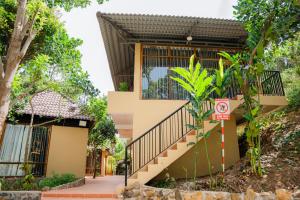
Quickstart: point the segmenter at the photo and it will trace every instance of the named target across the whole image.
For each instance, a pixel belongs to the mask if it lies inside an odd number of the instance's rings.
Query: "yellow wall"
[[[185,178],[186,176],[185,172],[183,168],[187,168],[187,176],[190,178],[194,176],[195,151],[199,152],[197,159],[197,176],[203,176],[209,174],[208,170],[208,166],[205,152],[204,143],[203,139],[185,154],[174,162],[164,171],[155,179],[160,179],[165,178],[166,173],[169,173],[170,176],[176,178]],[[239,155],[238,140],[236,132],[236,120],[232,114],[230,121],[225,121],[225,169],[231,166],[239,160]],[[207,141],[209,154],[213,173],[221,170],[221,147],[220,124],[213,131]]]
[[[112,115],[117,127],[121,124],[116,123],[124,114],[128,114],[132,116],[132,135],[133,139],[139,136],[159,122],[164,118],[184,104],[187,101],[179,100],[142,100],[140,95],[141,87],[141,44],[137,43],[135,46],[135,54],[134,77],[134,92],[108,92],[108,113]]]
[[[46,176],[50,176],[54,173],[62,174],[63,173],[70,173],[74,174],[78,177],[85,177],[86,158],[88,135],[88,128],[79,128],[60,126],[52,126],[51,136],[49,149],[47,169]]]

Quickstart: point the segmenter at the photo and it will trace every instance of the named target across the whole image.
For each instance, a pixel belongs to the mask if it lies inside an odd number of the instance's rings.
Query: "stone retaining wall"
[[[40,200],[41,198],[41,192],[39,191],[0,191],[0,200]]]
[[[85,178],[81,178],[77,180],[72,182],[61,185],[54,187],[51,188],[47,187],[43,188],[43,191],[56,190],[66,189],[76,187],[81,186],[85,184]]]
[[[181,191],[177,189],[167,189],[157,188],[146,186],[141,186],[136,183],[131,186],[124,189],[120,192],[119,199],[144,200],[148,199],[155,200],[300,200],[300,189],[293,193],[290,191],[283,189],[279,189],[274,192],[276,193],[269,192],[255,193],[252,189],[248,189],[245,193],[233,193],[225,192],[203,191]]]

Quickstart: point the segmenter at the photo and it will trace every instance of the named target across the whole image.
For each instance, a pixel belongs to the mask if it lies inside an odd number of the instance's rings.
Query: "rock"
[[[268,176],[267,175],[263,175],[263,177],[265,180]]]
[[[292,199],[292,194],[291,192],[284,189],[277,189],[275,193],[276,193],[276,199],[279,200],[288,200]]]
[[[257,198],[257,194],[256,191],[255,193],[253,189],[249,188],[248,188],[246,192],[245,199],[246,200],[255,200],[256,196]]]
[[[125,189],[123,193],[124,198],[129,198],[133,197],[133,193],[134,195],[133,191],[126,189]]]
[[[147,198],[153,197],[154,196],[156,192],[155,189],[145,189],[143,192],[143,196]]]
[[[179,189],[176,188],[174,191],[175,193],[175,200],[182,200],[182,197],[180,192]]]
[[[231,200],[243,200],[244,198],[244,194],[242,193],[231,193],[230,197],[231,195]]]
[[[231,198],[231,194],[226,192],[205,192],[205,200],[230,200]]]
[[[46,186],[42,188],[42,191],[49,191],[51,188],[47,186]]]
[[[202,192],[197,192],[196,194],[197,200],[202,200],[203,198]]]
[[[275,195],[271,192],[263,192],[258,194],[260,199],[263,200],[275,200]]]
[[[136,182],[126,187],[128,190],[136,189],[140,189],[140,183],[138,182]]]
[[[123,186],[118,186],[116,189],[116,194],[119,195],[124,193],[125,189],[125,187]]]
[[[294,198],[292,199],[300,199],[300,190],[297,190],[297,191],[293,193],[292,197]]]
[[[131,191],[133,192],[132,197],[137,197],[141,196],[141,194],[140,189],[135,189]]]

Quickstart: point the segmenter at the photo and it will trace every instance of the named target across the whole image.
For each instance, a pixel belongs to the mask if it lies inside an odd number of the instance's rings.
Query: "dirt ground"
[[[251,168],[247,157],[243,157],[238,163],[229,169],[226,170],[225,175],[225,180],[223,183],[221,175],[214,175],[214,179],[217,180],[214,186],[210,188],[209,181],[209,177],[204,177],[196,179],[196,187],[194,187],[194,182],[190,181],[180,180],[176,180],[176,187],[187,190],[195,188],[197,190],[210,190],[234,192],[245,192],[249,187],[258,192],[269,191],[274,191],[278,188],[282,188],[290,190],[295,190],[300,189],[300,109],[292,111],[279,113],[265,121],[262,127],[262,157],[263,176],[261,177],[251,174]]]

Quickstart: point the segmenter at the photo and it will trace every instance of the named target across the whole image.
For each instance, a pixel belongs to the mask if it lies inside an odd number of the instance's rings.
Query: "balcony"
[[[157,81],[148,81],[143,80],[143,86],[142,95],[143,99],[167,99],[180,100],[184,100],[188,99],[188,94],[177,82],[173,81],[170,77],[170,72],[166,72],[166,74],[163,78],[157,79]],[[261,77],[259,83],[255,80],[249,84],[256,84],[261,91],[260,93],[265,96],[284,96],[284,90],[279,71],[265,71]],[[234,98],[238,95],[242,94],[239,88],[238,84],[233,75],[231,78],[231,85],[228,89],[228,98]],[[210,98],[217,98],[216,93],[212,93]]]

